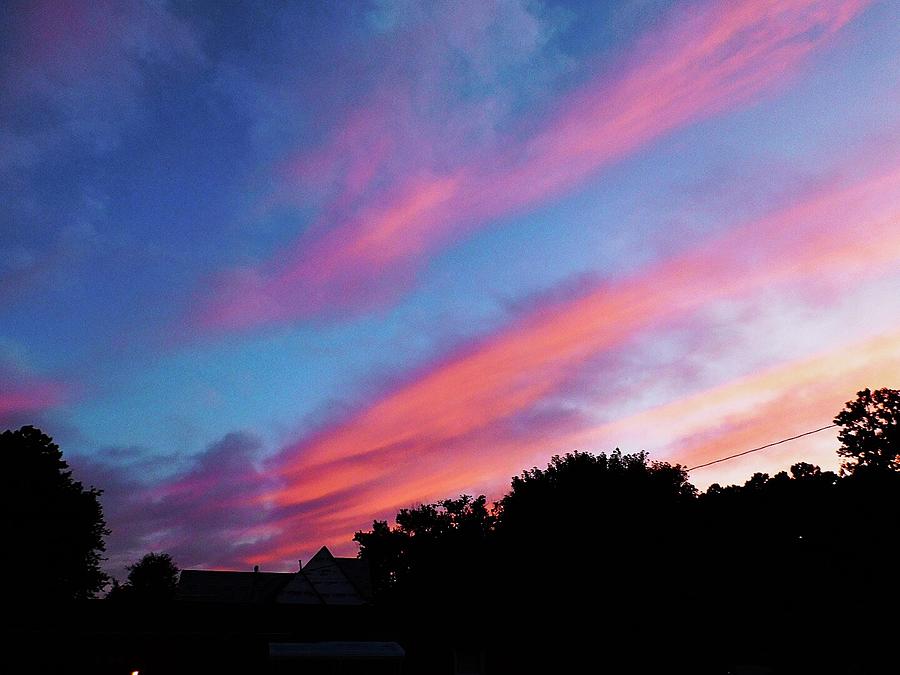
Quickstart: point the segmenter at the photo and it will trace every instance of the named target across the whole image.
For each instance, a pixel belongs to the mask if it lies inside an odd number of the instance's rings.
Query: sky
[[[59,443],[78,480],[104,490],[109,569],[116,573],[148,551],[169,551],[182,568],[290,569],[324,545],[353,556],[352,534],[406,507],[464,493],[502,497],[512,476],[566,452],[648,451],[651,458],[689,467],[824,426],[859,389],[900,385],[900,3],[861,0],[497,1],[320,3],[14,0],[0,9],[0,426],[37,425]],[[801,460],[837,469],[835,429],[690,473],[694,485],[742,483],[756,471],[775,473]]]

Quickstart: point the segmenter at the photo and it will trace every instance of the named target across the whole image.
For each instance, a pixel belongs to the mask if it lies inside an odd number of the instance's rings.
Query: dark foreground
[[[895,606],[879,616],[874,605],[842,601],[839,607],[792,607],[790,602],[767,603],[772,607],[708,608],[702,612],[674,609],[646,614],[636,606],[610,614],[595,597],[583,603],[526,602],[500,615],[389,612],[371,607],[311,607],[191,604],[125,605],[99,600],[19,613],[4,660],[19,672],[124,674],[273,673],[406,673],[410,674],[493,673],[778,673],[852,674],[900,672]],[[547,579],[536,581],[533,594],[551,592]]]

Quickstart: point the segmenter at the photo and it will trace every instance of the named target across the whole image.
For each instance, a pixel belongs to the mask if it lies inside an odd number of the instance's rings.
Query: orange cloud
[[[661,439],[660,445],[653,446],[653,456],[692,465],[738,452],[828,424],[845,402],[864,386],[896,386],[900,379],[900,332],[893,332],[743,377],[610,423],[551,436],[539,436],[524,439],[498,438],[488,451],[474,443],[461,453],[447,452],[440,457],[421,457],[418,461],[394,456],[389,464],[365,457],[356,466],[364,471],[355,478],[337,470],[328,485],[341,491],[313,508],[303,508],[266,526],[287,534],[275,537],[276,545],[253,557],[269,564],[292,558],[299,546],[327,540],[340,551],[351,552],[350,533],[367,525],[373,517],[391,517],[401,508],[467,491],[498,496],[507,486],[507,480],[535,457],[577,449],[609,449],[631,438],[635,451]],[[837,464],[835,432],[826,432],[693,473],[692,480],[702,488],[713,482],[743,482],[755,471],[774,472],[802,459],[833,469]],[[316,489],[315,479],[302,483]]]
[[[497,206],[484,208],[491,214],[519,208],[532,201],[556,196],[584,180],[595,171],[674,129],[748,102],[786,80],[814,50],[818,49],[867,5],[867,1],[825,2],[802,0],[798,2],[734,2],[715,5],[713,11],[683,18],[670,26],[669,32],[652,34],[633,51],[643,56],[625,67],[623,75],[609,82],[594,82],[561,103],[561,114],[526,144],[521,160],[487,182]]]
[[[828,282],[837,274],[851,285],[895,267],[900,255],[900,171],[890,171],[847,188],[826,190],[795,206],[707,243],[700,249],[655,266],[619,283],[601,286],[566,302],[538,308],[516,325],[436,367],[413,382],[378,401],[346,423],[296,447],[282,471],[287,478],[333,462],[394,453],[423,445],[432,449],[478,431],[528,408],[559,389],[574,369],[601,352],[621,344],[662,321],[696,311],[709,303],[784,284],[808,285],[818,280]],[[278,496],[279,501],[292,501],[291,490]]]
[[[273,510],[270,525],[280,532],[262,554],[272,560],[301,541],[330,540],[364,526],[371,516],[387,517],[401,507],[467,490],[499,493],[509,476],[539,457],[569,449],[605,447],[632,441],[637,449],[653,447],[682,462],[695,463],[767,442],[827,422],[859,386],[881,386],[900,377],[896,333],[720,385],[714,389],[595,428],[582,418],[549,423],[517,434],[514,421],[563,391],[572,376],[596,358],[670,322],[683,320],[721,301],[748,299],[762,293],[803,291],[807,296],[824,287],[826,305],[835,292],[851,293],[869,282],[895,275],[900,254],[900,171],[891,168],[852,184],[823,187],[792,206],[713,239],[700,248],[648,268],[630,278],[589,288],[572,299],[541,304],[504,331],[443,360],[350,418],[284,450],[275,466],[280,487],[259,498]],[[778,450],[765,457],[779,459]]]
[[[807,358],[778,365],[763,372],[752,374],[592,429],[582,429],[563,440],[564,445],[580,445],[626,438],[652,438],[660,444],[654,448],[673,460],[690,467],[827,425],[847,400],[864,387],[896,386],[900,381],[900,331],[895,330],[860,342],[844,344]],[[817,462],[836,467],[836,432],[823,432],[822,436],[809,438],[794,444],[737,460],[728,466],[713,466],[700,470],[691,478],[712,482],[725,470],[746,477],[748,469],[765,471],[785,465],[783,457],[797,458],[799,445],[808,453],[812,448]]]
[[[489,450],[478,446],[477,440],[459,453],[450,448],[436,458],[433,452],[418,458],[391,456],[387,462],[367,456],[353,464],[362,473],[353,475],[337,470],[328,484],[334,498],[267,523],[266,529],[278,531],[271,546],[252,556],[254,560],[272,564],[294,556],[298,548],[324,541],[343,553],[352,551],[351,532],[366,527],[373,517],[388,518],[401,508],[466,491],[496,496],[506,489],[508,478],[539,456],[542,462],[549,454],[577,449],[609,449],[631,438],[635,449],[647,449],[655,438],[661,444],[652,448],[654,457],[692,465],[738,452],[828,424],[845,402],[864,386],[896,386],[900,379],[900,332],[894,332],[768,369],[610,423],[549,436],[495,439]],[[692,481],[702,488],[713,482],[742,482],[756,471],[776,472],[797,461],[808,461],[833,469],[837,464],[835,432],[826,432],[692,473]],[[297,491],[319,488],[314,476],[294,486]]]

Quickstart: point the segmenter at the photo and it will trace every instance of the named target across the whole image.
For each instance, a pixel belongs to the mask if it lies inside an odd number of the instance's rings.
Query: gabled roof
[[[354,558],[335,558],[324,545],[303,568],[302,572],[309,580],[326,604],[354,605],[367,603],[372,598],[368,562]]]
[[[291,579],[278,593],[275,599],[276,602],[286,604],[325,604],[324,600],[308,577],[301,570],[293,574]]]
[[[326,565],[331,565],[333,561],[337,560],[326,546],[322,546],[319,550],[307,563],[302,569],[314,569]]]
[[[270,603],[297,604],[356,605],[364,604],[372,599],[370,575],[367,561],[354,558],[335,558],[324,545],[303,568],[292,573],[246,572],[191,570],[182,570],[177,590],[177,597],[183,600],[204,602],[265,604]]]
[[[368,561],[356,558],[335,558],[336,563],[343,573],[355,588],[363,599],[367,601],[371,600],[373,594],[372,590],[371,577]]]

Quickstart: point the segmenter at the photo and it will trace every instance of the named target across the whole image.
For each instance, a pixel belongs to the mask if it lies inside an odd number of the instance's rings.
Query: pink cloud
[[[598,427],[584,425],[577,429],[559,429],[525,438],[479,435],[462,444],[448,443],[435,458],[436,448],[424,459],[390,453],[386,462],[365,459],[354,468],[354,475],[329,468],[332,496],[276,513],[267,525],[275,534],[267,547],[258,548],[244,560],[274,565],[293,558],[298,550],[312,549],[316,541],[326,541],[337,550],[352,554],[351,532],[366,526],[373,518],[390,518],[401,508],[465,491],[498,496],[507,489],[509,477],[534,461],[541,463],[553,453],[588,448],[611,449],[627,438],[648,438],[648,428],[665,435],[664,454],[657,452],[653,456],[689,466],[751,448],[828,424],[843,404],[864,386],[890,386],[900,381],[900,334],[894,333],[851,344],[716,386]],[[836,433],[829,431],[738,460],[694,472],[691,479],[703,489],[713,482],[742,482],[756,471],[776,472],[800,460],[831,468],[837,467]]]
[[[43,381],[29,383],[22,387],[0,390],[0,416],[13,413],[34,412],[58,406],[65,398],[66,387],[60,383]]]
[[[266,464],[258,441],[243,434],[229,435],[203,453],[186,472],[151,485],[115,483],[136,471],[97,473],[96,485],[108,487],[111,521],[117,529],[116,560],[124,565],[149,548],[175,551],[183,565],[290,567],[324,543],[343,554],[353,552],[352,532],[409,505],[465,492],[499,496],[511,475],[556,453],[572,450],[652,449],[655,456],[693,465],[826,424],[845,401],[862,386],[897,386],[900,376],[899,306],[892,285],[900,256],[900,163],[876,171],[804,191],[788,206],[707,241],[703,245],[613,283],[586,284],[568,296],[541,298],[512,324],[489,337],[438,360],[364,408],[287,447]],[[692,348],[703,352],[709,344],[707,314],[723,305],[766,303],[779,296],[823,314],[848,305],[871,292],[865,316],[883,303],[878,325],[851,328],[818,344],[816,351],[776,359],[748,374],[705,379],[687,395],[677,388],[661,400],[641,400],[642,380],[659,374],[637,370],[630,385],[600,392],[576,381],[587,373],[605,389],[608,375],[639,338],[657,340],[674,326],[691,328]],[[694,478],[702,487],[713,481],[743,480],[755,470],[775,470],[800,459],[835,466],[835,438],[827,433],[697,473]],[[603,422],[587,412],[559,409],[560,398],[580,398],[586,408],[612,410]],[[704,357],[746,359],[748,335],[728,353],[704,353]],[[634,363],[622,366],[634,374]]]
[[[0,424],[15,425],[20,422],[29,424],[29,420],[23,421],[25,415],[34,415],[56,407],[65,402],[71,396],[71,387],[65,383],[36,375],[13,360],[0,356]]]
[[[656,456],[694,464],[825,424],[861,386],[895,386],[900,376],[897,294],[890,293],[900,257],[900,165],[895,164],[854,180],[835,181],[796,196],[792,205],[709,240],[696,249],[648,267],[615,283],[587,284],[570,296],[541,299],[515,322],[487,338],[440,359],[367,406],[284,449],[273,459],[262,465],[258,441],[240,434],[229,436],[209,448],[186,473],[150,486],[122,486],[110,507],[129,555],[141,547],[175,550],[185,565],[288,567],[323,544],[350,554],[352,532],[411,504],[466,492],[499,496],[511,475],[556,453],[577,449],[654,449]],[[638,338],[654,338],[674,325],[693,327],[694,348],[703,350],[709,326],[702,315],[724,304],[763,302],[782,296],[826,312],[865,293],[882,293],[884,324],[846,331],[813,353],[780,359],[751,374],[707,380],[687,396],[677,389],[661,401],[640,401],[641,383],[603,393],[576,383],[587,372],[602,381]],[[751,471],[776,469],[797,459],[825,463],[834,458],[834,438],[825,435],[694,476],[702,486],[714,480],[743,480]],[[586,407],[615,409],[603,423],[582,410],[571,412],[557,407],[561,394],[571,401],[573,381]]]
[[[392,123],[408,129],[417,123],[408,106],[366,107],[335,135],[335,141],[295,166],[293,175],[303,183],[318,176],[338,176],[339,189],[319,222],[291,250],[258,267],[234,271],[215,279],[194,320],[207,330],[229,330],[337,314],[385,304],[410,285],[424,259],[498,217],[520,212],[567,193],[604,168],[678,128],[754,101],[781,86],[866,5],[866,1],[804,0],[776,3],[748,1],[724,4],[711,3],[704,11],[674,15],[665,28],[644,37],[634,51],[638,56],[622,65],[621,74],[601,76],[561,100],[556,112],[532,134],[513,134],[496,145],[500,150],[437,164],[429,152],[442,130],[391,136]],[[396,146],[395,138],[410,139],[414,148],[400,167],[385,161],[389,150]],[[373,157],[370,167],[345,157]],[[396,98],[406,100],[401,84]]]
[[[104,489],[102,501],[106,518],[112,533],[108,541],[109,555],[108,567],[121,579],[127,566],[151,549],[170,552],[181,567],[239,568],[244,554],[264,529],[268,511],[248,503],[259,491],[270,489],[270,480],[258,470],[261,446],[258,439],[246,433],[236,432],[227,434],[200,453],[184,471],[170,478],[148,482],[145,477],[159,470],[160,455],[135,448],[109,448],[90,457],[76,456],[71,461],[77,480]]]
[[[406,422],[417,417],[429,419],[429,429],[449,439],[538,401],[569,375],[572,366],[670,317],[695,310],[718,299],[786,283],[804,283],[834,274],[860,279],[891,267],[900,255],[900,231],[897,227],[899,172],[890,172],[851,187],[826,191],[784,211],[709,242],[700,249],[654,267],[633,278],[593,290],[560,305],[540,307],[518,325],[490,339],[467,354],[453,358],[399,393],[382,401],[370,410],[358,436],[333,438],[333,442],[313,446],[326,459],[345,455],[349,447],[382,447],[401,443],[414,434]],[[463,396],[448,396],[453,391],[465,392]]]
[[[897,386],[900,381],[900,332],[895,330],[776,366],[667,403],[594,429],[581,429],[571,440],[577,443],[589,438],[634,436],[638,430],[654,426],[664,430],[667,436],[663,447],[671,459],[690,467],[830,424],[834,415],[863,387]],[[834,468],[838,465],[836,431],[826,431],[817,435],[722,465],[699,469],[691,477],[702,488],[714,481],[743,480],[755,471],[782,470],[787,463],[803,460]]]
[[[612,443],[639,430],[671,420],[671,454],[681,461],[698,462],[728,448],[742,449],[776,429],[788,433],[823,414],[881,372],[895,378],[880,360],[898,344],[892,333],[860,346],[833,350],[811,364],[791,363],[744,383],[734,382],[634,418],[595,427],[581,416],[561,417],[517,433],[516,422],[565,390],[575,375],[599,357],[673,322],[684,321],[721,302],[749,299],[761,294],[800,294],[826,307],[835,300],[835,280],[842,295],[895,273],[900,247],[900,170],[892,167],[851,184],[829,185],[798,198],[795,204],[707,242],[698,249],[652,266],[620,282],[589,287],[575,297],[540,304],[514,324],[477,344],[449,356],[353,416],[285,449],[275,464],[281,487],[257,498],[274,509],[274,525],[285,533],[272,539],[272,551],[256,550],[255,555],[275,560],[283,547],[330,536],[364,525],[367,514],[383,514],[420,499],[432,499],[466,489],[495,488],[537,455],[575,448],[599,439]],[[833,374],[821,397],[801,409],[781,402],[797,392],[815,392],[815,381],[829,371]],[[729,428],[725,401],[735,404],[734,426]]]

